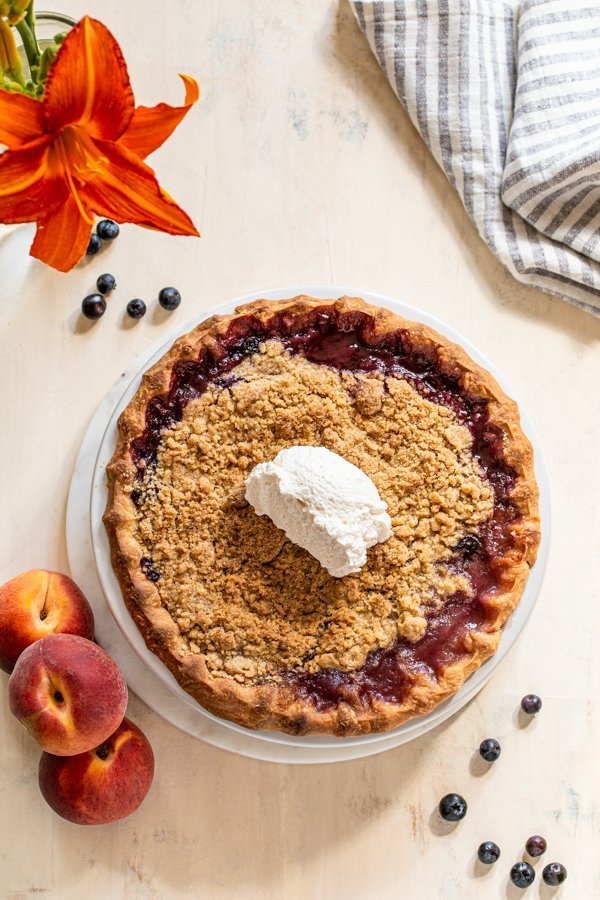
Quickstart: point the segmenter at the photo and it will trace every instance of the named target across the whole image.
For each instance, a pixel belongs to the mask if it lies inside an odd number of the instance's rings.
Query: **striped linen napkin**
[[[420,134],[455,189],[483,239],[516,278],[600,316],[600,2],[596,0],[525,0],[512,3],[488,0],[348,0],[374,54]]]

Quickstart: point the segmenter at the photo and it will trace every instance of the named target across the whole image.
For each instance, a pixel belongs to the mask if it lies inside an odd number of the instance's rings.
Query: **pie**
[[[429,328],[349,296],[333,301],[300,296],[293,299],[252,302],[233,313],[208,319],[178,341],[143,377],[140,388],[120,417],[118,443],[108,470],[109,498],[105,516],[114,567],[128,608],[148,647],[166,664],[182,687],[210,712],[250,728],[273,729],[293,734],[324,733],[343,736],[385,731],[430,710],[453,693],[497,649],[503,625],[519,601],[539,544],[538,496],[531,446],[520,427],[517,407],[491,376],[458,347]],[[388,506],[393,532],[389,539],[371,548],[361,571],[338,579],[245,501],[245,481],[253,467],[292,445],[325,446],[369,474]]]

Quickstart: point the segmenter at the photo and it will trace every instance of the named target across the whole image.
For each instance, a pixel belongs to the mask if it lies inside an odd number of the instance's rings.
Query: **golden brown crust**
[[[518,602],[539,545],[538,493],[534,475],[532,449],[521,429],[516,404],[507,397],[489,373],[474,363],[461,348],[422,324],[407,321],[388,310],[370,306],[360,299],[344,297],[332,302],[303,296],[281,301],[256,301],[237,310],[235,314],[211,318],[177,341],[166,355],[144,375],[138,392],[119,419],[119,440],[108,470],[109,499],[104,519],[110,540],[113,565],[130,612],[150,649],[169,667],[182,687],[213,713],[251,728],[277,729],[294,734],[329,733],[340,736],[390,730],[411,717],[424,714],[458,690],[465,678],[496,650],[500,637],[500,629]],[[402,703],[394,705],[378,699],[363,707],[341,702],[337,707],[320,710],[285,683],[241,684],[230,678],[213,678],[202,655],[190,655],[176,623],[162,604],[157,588],[141,571],[142,549],[135,533],[136,510],[130,495],[137,471],[130,454],[131,441],[144,431],[146,408],[150,399],[168,391],[174,364],[182,358],[196,358],[202,347],[215,348],[216,338],[224,333],[235,316],[250,314],[265,322],[277,312],[303,313],[315,308],[331,306],[342,312],[362,310],[374,319],[374,339],[400,328],[407,329],[414,346],[427,351],[433,348],[446,372],[458,378],[463,389],[470,395],[488,399],[489,422],[503,431],[505,461],[518,473],[510,501],[521,513],[512,527],[513,537],[512,547],[500,561],[499,585],[493,600],[485,601],[493,614],[482,629],[468,632],[465,637],[465,654],[441,671],[436,679],[418,674]]]

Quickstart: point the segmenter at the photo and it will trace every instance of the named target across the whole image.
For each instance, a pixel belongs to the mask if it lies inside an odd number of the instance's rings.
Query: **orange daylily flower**
[[[67,36],[50,71],[42,101],[23,94],[0,91],[0,142],[10,148],[0,155],[0,223],[36,222],[37,230],[30,254],[61,271],[68,271],[84,256],[91,234],[94,214],[173,234],[199,236],[190,218],[159,185],[153,171],[143,160],[167,139],[200,95],[196,80],[184,74],[185,102],[180,108],[161,104],[151,108],[141,106],[136,108],[126,66],[117,41],[103,24],[86,16]]]

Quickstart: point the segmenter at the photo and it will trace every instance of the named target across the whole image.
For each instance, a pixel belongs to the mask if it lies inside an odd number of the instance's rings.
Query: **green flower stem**
[[[38,57],[41,55],[41,52],[37,38],[36,31],[36,20],[34,10],[34,0],[31,1],[27,10],[25,19],[33,37]]]
[[[35,34],[31,29],[26,18],[19,22],[16,27],[22,39],[26,55],[31,69],[38,66],[40,62],[40,53]]]

